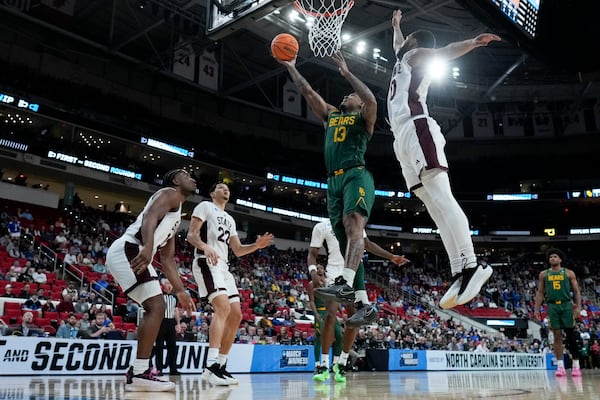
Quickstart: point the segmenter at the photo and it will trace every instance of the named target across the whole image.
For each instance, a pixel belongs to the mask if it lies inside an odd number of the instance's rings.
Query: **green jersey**
[[[572,289],[569,277],[565,268],[562,268],[556,272],[551,269],[548,269],[545,276],[545,297],[546,301],[552,303],[570,301],[571,299],[571,293]]]
[[[371,134],[365,129],[363,117],[360,112],[341,113],[338,109],[329,112],[325,134],[325,161],[328,174],[332,175],[341,169],[362,165],[365,165],[364,155],[366,152],[368,143],[371,138]]]

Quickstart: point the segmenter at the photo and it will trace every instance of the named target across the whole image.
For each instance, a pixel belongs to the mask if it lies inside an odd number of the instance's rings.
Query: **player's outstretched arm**
[[[405,38],[401,30],[400,25],[400,21],[402,17],[402,11],[398,9],[393,12],[392,20],[391,20],[393,31],[393,45],[394,53],[397,54],[404,42]]]

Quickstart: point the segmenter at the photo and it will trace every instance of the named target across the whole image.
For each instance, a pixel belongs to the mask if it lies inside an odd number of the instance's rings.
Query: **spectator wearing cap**
[[[16,298],[17,297],[13,292],[13,286],[10,284],[6,284],[5,287],[5,293],[2,297]]]
[[[22,308],[34,311],[40,310],[42,308],[42,304],[38,297],[37,293],[33,293],[30,298],[24,303]]]
[[[86,299],[82,296],[80,296],[74,304],[74,309],[76,313],[81,313],[88,312],[90,309],[90,305],[87,303]]]
[[[63,298],[67,295],[69,295],[72,302],[78,298],[78,291],[75,287],[75,283],[71,281],[70,281],[65,289],[63,289],[62,294],[61,292]]]

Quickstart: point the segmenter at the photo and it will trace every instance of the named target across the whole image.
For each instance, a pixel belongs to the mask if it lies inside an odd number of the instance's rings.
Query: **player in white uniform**
[[[339,382],[345,382],[345,368],[351,348],[354,342],[359,326],[373,322],[377,317],[377,313],[373,312],[369,315],[354,311],[359,310],[367,310],[364,305],[370,304],[364,282],[364,266],[361,260],[357,271],[356,278],[353,285],[356,289],[354,307],[350,306],[347,310],[350,316],[347,320],[344,331],[342,351],[338,358],[334,355],[333,364],[334,379]],[[325,246],[327,251],[327,259],[326,274],[329,285],[340,275],[345,263],[340,249],[339,242],[336,237],[329,219],[326,219],[314,225],[311,236],[310,247],[307,261],[310,275],[313,280],[317,279],[317,260],[321,247]],[[322,331],[321,344],[321,364],[315,375],[314,380],[324,381],[329,378],[329,351],[334,341],[334,326],[339,303],[330,300],[327,304],[327,314]],[[362,230],[365,246],[365,251],[389,260],[398,265],[404,265],[410,261],[403,256],[392,254],[368,239],[366,231]]]
[[[272,244],[274,237],[268,232],[261,236],[252,244],[242,245],[238,236],[234,219],[224,209],[230,197],[229,187],[224,183],[216,183],[210,190],[211,201],[200,202],[194,209],[187,237],[188,242],[196,248],[192,271],[198,286],[200,296],[208,299],[214,309],[214,313],[209,330],[209,347],[206,364],[202,379],[214,385],[225,386],[239,383],[226,369],[226,362],[242,318],[239,293],[234,277],[229,271],[228,257],[230,248],[236,256],[240,257]],[[206,236],[201,239],[201,228],[206,224]]]
[[[447,172],[448,165],[444,151],[445,140],[436,121],[430,117],[426,103],[430,80],[427,75],[427,66],[434,59],[451,60],[459,57],[479,47],[486,46],[492,41],[501,40],[497,35],[487,33],[481,34],[472,39],[453,43],[435,50],[435,38],[431,32],[422,30],[415,31],[405,38],[400,28],[401,11],[397,10],[393,12],[392,23],[394,34],[393,46],[397,59],[392,74],[387,101],[389,122],[394,136],[394,152],[400,164],[408,188],[422,200],[439,230],[445,248],[449,256],[453,282],[439,303],[442,308],[450,308],[469,301],[478,294],[482,286],[489,278],[493,272],[491,267],[478,264],[470,234],[468,219],[452,193]]]
[[[174,383],[157,379],[149,368],[149,358],[165,312],[165,304],[157,274],[152,264],[155,254],[160,250],[160,259],[165,275],[173,287],[173,291],[184,309],[195,312],[195,304],[185,289],[177,271],[174,259],[175,251],[175,242],[174,237],[181,220],[181,205],[196,189],[195,180],[183,169],[169,171],[163,178],[164,187],[152,195],[142,211],[121,237],[114,241],[107,252],[106,264],[110,272],[128,296],[143,306],[145,311],[144,318],[137,330],[137,355],[134,364],[127,373],[126,391],[173,391],[175,387]]]

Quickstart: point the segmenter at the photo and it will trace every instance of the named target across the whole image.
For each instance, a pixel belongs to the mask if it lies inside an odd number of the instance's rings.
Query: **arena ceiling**
[[[99,51],[119,56],[149,68],[169,72],[174,50],[190,44],[198,55],[206,50],[214,52],[221,66],[219,96],[239,99],[263,106],[276,108],[281,86],[287,77],[286,71],[269,56],[269,41],[278,33],[291,32],[300,39],[301,47],[298,63],[299,69],[311,83],[335,103],[348,91],[348,85],[339,75],[332,61],[312,56],[307,41],[307,31],[303,24],[292,23],[287,16],[292,8],[291,1],[279,0],[279,13],[271,13],[216,41],[207,37],[205,33],[208,0],[74,0],[70,1],[34,0],[21,2],[0,2],[0,12],[6,26],[13,26],[25,32],[30,24],[57,34],[69,35]],[[403,10],[402,28],[406,33],[421,28],[435,32],[439,46],[490,31],[500,34],[506,40],[475,51],[456,62],[461,76],[444,84],[434,95],[452,99],[450,106],[460,108],[456,101],[464,100],[469,103],[504,101],[578,100],[584,97],[600,97],[600,85],[595,78],[596,67],[589,64],[591,59],[571,65],[543,61],[526,49],[501,26],[489,20],[484,23],[469,10],[469,0],[357,0],[344,25],[344,31],[352,32],[352,38],[342,46],[351,69],[373,89],[379,99],[384,100],[394,56],[391,50],[392,33],[389,19],[395,7]],[[358,41],[366,41],[368,49],[379,48],[384,59],[373,60],[370,49],[364,55],[357,55],[353,49]],[[48,4],[68,9],[68,13],[55,11]],[[27,11],[7,3],[29,4]],[[53,46],[50,34],[47,41],[40,46]],[[585,40],[581,39],[579,46],[586,46]],[[566,54],[574,55],[571,48]],[[570,25],[559,29],[572,29]],[[545,0],[550,5],[554,0]]]

